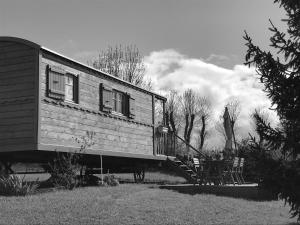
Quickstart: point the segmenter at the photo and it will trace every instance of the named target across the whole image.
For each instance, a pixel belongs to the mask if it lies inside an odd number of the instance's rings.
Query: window
[[[107,85],[103,83],[100,86],[100,109],[104,112],[110,113],[112,112],[126,116],[127,116],[132,119],[136,118],[135,117],[135,99],[128,93],[126,93],[113,89]]]
[[[70,73],[66,73],[65,71],[60,68],[52,66],[48,66],[48,97],[50,97],[56,99],[63,100],[74,103],[79,103],[79,77],[75,75]]]
[[[70,101],[74,101],[74,79],[73,75],[69,74],[66,74],[65,79],[65,100]]]
[[[112,109],[113,111],[121,114],[126,115],[126,106],[128,105],[126,101],[126,97],[124,93],[114,90],[113,89],[112,94],[113,107]]]
[[[65,76],[65,100],[71,102],[78,103],[78,77],[75,76],[75,75],[68,73]]]

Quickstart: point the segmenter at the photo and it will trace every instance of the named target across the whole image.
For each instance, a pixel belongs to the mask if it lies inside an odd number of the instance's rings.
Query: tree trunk
[[[201,118],[202,122],[202,126],[200,134],[200,149],[198,150],[202,150],[203,148],[204,143],[205,139],[205,135],[206,125],[205,116],[202,116]]]
[[[193,127],[195,116],[195,114],[193,114],[192,113],[191,118],[187,134],[187,140],[186,140],[189,145],[190,143],[190,139]]]
[[[185,141],[187,142],[188,137],[189,123],[189,114],[186,114],[185,117],[185,122],[184,137]]]
[[[168,118],[170,118],[168,110],[165,114],[166,125],[169,131],[170,129],[171,131],[170,126],[170,119]]]
[[[175,134],[177,134],[177,130],[174,119],[174,114],[172,111],[170,114],[170,123],[172,130]]]

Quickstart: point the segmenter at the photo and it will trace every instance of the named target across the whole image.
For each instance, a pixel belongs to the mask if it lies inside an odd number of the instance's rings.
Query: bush
[[[0,177],[0,195],[9,196],[23,196],[34,193],[38,187],[38,180],[37,180],[34,182],[24,182],[24,179],[21,179],[19,176],[15,175],[11,175],[7,177]]]
[[[109,186],[118,186],[119,184],[119,182],[117,178],[115,178],[115,176],[111,174],[107,174],[104,178],[103,180],[105,184],[107,184]]]
[[[298,217],[298,221],[300,221],[300,160],[293,161],[277,160],[269,159],[265,162],[270,166],[263,175],[262,180],[262,186],[276,194],[287,203],[289,204],[291,208],[290,211],[293,217]]]
[[[72,189],[78,184],[77,179],[77,173],[78,175],[80,169],[80,165],[78,163],[78,156],[74,153],[57,153],[57,157],[51,162],[49,164],[49,168],[48,166],[47,172],[49,172],[51,176],[49,180],[49,182],[53,184],[54,188],[55,187],[63,188],[71,190]]]

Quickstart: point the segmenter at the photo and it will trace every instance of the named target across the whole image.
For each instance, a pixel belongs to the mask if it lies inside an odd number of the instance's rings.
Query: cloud
[[[150,77],[153,81],[155,91],[164,94],[173,89],[182,92],[187,89],[190,88],[209,98],[212,103],[214,121],[218,119],[227,101],[233,98],[237,98],[241,103],[241,113],[239,123],[239,132],[240,136],[246,136],[251,129],[249,114],[256,108],[269,108],[271,105],[270,101],[262,90],[264,86],[258,80],[254,69],[243,65],[236,65],[231,69],[227,69],[208,62],[204,60],[194,58],[190,58],[172,49],[152,52],[145,59],[146,69],[147,67],[146,77]],[[276,120],[275,112],[271,112],[271,119]]]
[[[233,64],[237,64],[241,62],[240,61],[237,55],[231,54],[225,56],[225,55],[214,54],[210,54],[205,60],[204,58],[204,62],[210,63],[221,67],[227,68],[231,68]]]

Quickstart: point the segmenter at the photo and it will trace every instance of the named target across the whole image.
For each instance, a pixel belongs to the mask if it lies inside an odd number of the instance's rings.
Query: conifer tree
[[[262,159],[263,171],[262,175],[263,185],[270,190],[274,191],[291,206],[291,210],[292,216],[297,216],[300,223],[300,162],[299,158],[300,150],[300,0],[275,0],[274,2],[285,9],[287,18],[283,19],[288,25],[287,32],[280,31],[270,20],[270,26],[269,30],[273,33],[270,39],[270,46],[277,52],[273,54],[269,51],[265,51],[254,44],[250,36],[246,33],[244,37],[248,48],[246,56],[246,65],[252,65],[256,67],[261,82],[264,84],[265,90],[272,103],[272,107],[278,114],[280,121],[280,126],[274,128],[256,113],[254,116],[256,123],[256,128],[265,142],[263,146],[252,139],[253,143],[251,147],[255,150],[267,150],[268,153],[278,149],[282,151],[282,159],[276,160],[269,157]]]
[[[289,156],[295,159],[300,152],[300,1],[294,0],[275,0],[274,2],[279,4],[287,11],[287,18],[283,20],[287,22],[288,28],[286,33],[279,30],[271,22],[270,30],[273,34],[270,39],[272,47],[276,50],[278,54],[274,55],[269,51],[265,51],[254,44],[251,38],[247,33],[244,37],[247,42],[246,45],[248,48],[246,56],[246,64],[255,66],[260,77],[260,81],[265,85],[265,90],[273,105],[273,109],[277,111],[279,117],[281,122],[281,127],[274,129],[269,125],[258,119],[257,125],[259,129],[264,131],[264,136],[268,143],[270,148],[281,148],[285,156]]]

